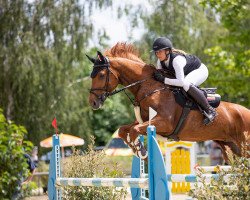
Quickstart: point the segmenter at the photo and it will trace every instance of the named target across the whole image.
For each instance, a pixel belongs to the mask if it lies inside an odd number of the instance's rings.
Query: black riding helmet
[[[151,50],[155,52],[163,49],[170,49],[170,51],[173,47],[172,43],[168,38],[164,37],[160,37],[156,39],[153,44],[153,49]]]

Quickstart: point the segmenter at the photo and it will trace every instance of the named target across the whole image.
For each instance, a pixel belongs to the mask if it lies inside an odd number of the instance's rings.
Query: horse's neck
[[[113,66],[115,70],[118,74],[120,84],[124,86],[126,86],[140,80],[147,78],[147,73],[143,72],[145,70],[143,70],[145,63],[141,63],[139,62],[133,61],[126,59],[116,59],[116,61],[114,65]],[[135,87],[132,87],[131,90],[132,93],[134,93],[133,90],[135,90]]]

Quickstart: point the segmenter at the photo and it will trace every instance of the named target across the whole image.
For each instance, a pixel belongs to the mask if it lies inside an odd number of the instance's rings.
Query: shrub
[[[28,176],[28,166],[26,158],[24,156],[25,151],[31,150],[31,146],[32,146],[30,142],[22,140],[27,133],[26,129],[22,126],[19,126],[8,120],[7,122],[2,109],[0,109],[0,153],[1,151],[0,158],[0,195],[1,199],[10,199],[21,190],[20,185],[23,180]],[[23,141],[23,145],[21,145],[22,141]]]
[[[63,166],[63,177],[82,177],[86,178],[101,177],[113,178],[118,177],[124,177],[124,175],[119,169],[117,164],[113,163],[113,165],[105,161],[105,153],[102,151],[94,151],[93,140],[95,139],[91,138],[91,142],[92,141],[84,155],[79,151],[74,149],[71,157],[65,159]],[[120,199],[125,199],[127,193],[125,188],[105,187],[73,187],[67,186],[69,187],[63,187],[63,199],[86,200],[92,199],[99,200],[105,199],[113,200]]]
[[[219,179],[217,180],[212,180],[208,183],[203,179],[201,177],[202,174],[204,174],[204,171],[200,170],[198,176],[203,180],[199,183],[195,184],[195,189],[190,191],[190,196],[191,196],[199,200],[235,200],[250,199],[250,160],[246,157],[250,154],[247,150],[247,144],[243,144],[243,148],[242,149],[244,157],[238,157],[229,150],[227,152],[229,159],[229,163],[232,167],[231,170],[227,171],[222,170],[218,171]],[[223,179],[226,178],[227,174],[231,175],[227,180]]]
[[[33,195],[32,192],[33,191],[35,191],[38,187],[36,183],[32,181],[28,183],[23,185],[22,188],[22,197],[28,197]]]

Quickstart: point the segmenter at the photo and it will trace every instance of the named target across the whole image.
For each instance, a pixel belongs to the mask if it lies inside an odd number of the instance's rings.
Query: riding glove
[[[160,82],[164,83],[165,77],[160,73],[162,72],[156,71],[155,71],[153,75],[154,79]]]

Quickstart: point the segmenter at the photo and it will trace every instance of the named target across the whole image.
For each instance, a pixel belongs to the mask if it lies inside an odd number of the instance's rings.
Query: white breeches
[[[202,63],[200,67],[198,69],[194,70],[191,72],[186,76],[185,75],[184,81],[184,85],[183,87],[185,91],[188,91],[191,84],[198,86],[202,84],[208,77],[208,70],[206,66]]]

